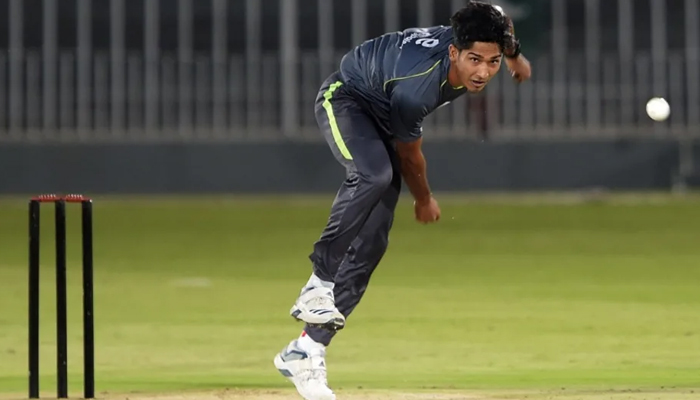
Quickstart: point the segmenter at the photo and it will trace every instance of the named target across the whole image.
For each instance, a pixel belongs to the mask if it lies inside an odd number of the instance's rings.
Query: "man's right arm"
[[[426,171],[426,162],[421,149],[422,142],[422,138],[412,141],[397,141],[396,146],[400,161],[400,166],[404,180],[407,184],[415,200],[414,205],[415,218],[420,222],[425,224],[439,221],[441,212],[436,200],[433,197],[428,183]]]
[[[417,203],[425,203],[429,201],[431,196],[431,192],[427,178],[427,168],[426,161],[422,152],[422,138],[417,139],[409,142],[401,141],[396,141],[396,148],[400,161],[401,173],[414,198]]]
[[[406,94],[406,89],[401,85],[397,85],[392,94],[391,103],[391,130],[395,139],[397,152],[400,160],[402,175],[417,202],[422,202],[428,200],[430,196],[430,190],[427,179],[426,170],[426,162],[422,152],[422,130],[421,125],[426,112],[420,103],[416,98]]]
[[[415,214],[417,220],[423,223],[436,222],[440,217],[440,211],[436,201],[433,197],[428,183],[426,162],[422,150],[422,131],[421,126],[423,119],[427,113],[427,108],[414,98],[402,95],[400,90],[393,93],[391,108],[391,125],[395,140],[397,153],[400,163],[401,173],[415,200]]]

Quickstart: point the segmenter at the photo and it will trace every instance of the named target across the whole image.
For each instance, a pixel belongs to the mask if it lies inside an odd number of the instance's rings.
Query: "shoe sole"
[[[314,322],[310,322],[300,318],[302,311],[295,305],[290,313],[291,317],[295,319],[296,321],[305,323],[312,327],[320,328],[325,329],[331,331],[337,331],[342,330],[345,326],[345,320],[342,318],[333,318],[326,322],[320,323]]]

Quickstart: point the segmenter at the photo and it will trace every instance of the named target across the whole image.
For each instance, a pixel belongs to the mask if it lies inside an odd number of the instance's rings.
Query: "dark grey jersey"
[[[437,26],[426,28],[413,28],[398,32],[392,32],[364,42],[346,54],[341,61],[340,73],[346,87],[378,124],[387,135],[398,140],[410,141],[421,137],[423,119],[437,108],[455,99],[466,92],[463,87],[453,88],[447,81],[449,66],[448,46],[452,41],[452,27]]]

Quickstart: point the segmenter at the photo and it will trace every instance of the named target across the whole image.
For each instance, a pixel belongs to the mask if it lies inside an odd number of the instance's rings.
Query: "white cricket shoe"
[[[313,326],[319,326],[329,330],[336,331],[344,328],[345,324],[345,317],[336,307],[332,288],[322,287],[307,286],[301,291],[300,295],[290,310],[290,315],[297,320],[305,322]]]
[[[306,351],[301,348],[295,339],[279,353],[274,357],[274,363],[279,372],[294,384],[299,394],[306,400],[336,400],[334,392],[329,388],[327,381],[327,374],[325,358],[325,347],[312,350],[313,351]]]

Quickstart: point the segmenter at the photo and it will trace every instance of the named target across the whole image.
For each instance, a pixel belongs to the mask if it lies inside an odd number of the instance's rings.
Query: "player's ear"
[[[453,44],[450,44],[448,49],[449,53],[449,57],[451,62],[456,62],[459,51]]]

